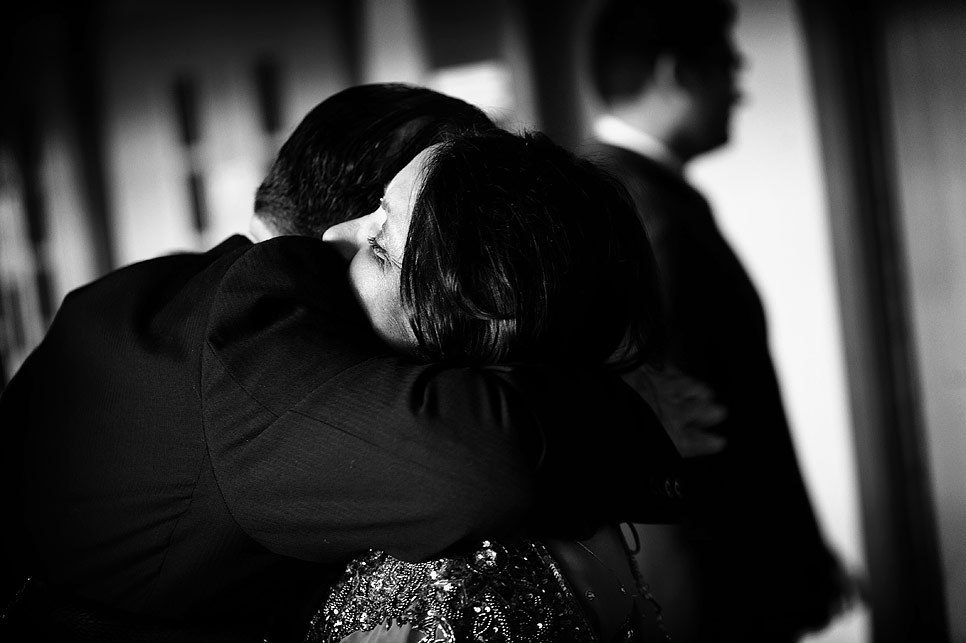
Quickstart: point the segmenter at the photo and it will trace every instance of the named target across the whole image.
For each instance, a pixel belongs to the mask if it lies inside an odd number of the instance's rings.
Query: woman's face
[[[358,300],[366,312],[374,328],[381,337],[394,347],[407,350],[413,347],[414,337],[401,303],[400,290],[400,276],[404,250],[416,194],[423,178],[424,168],[433,148],[429,148],[419,154],[391,180],[377,209],[372,213],[331,227],[324,233],[323,240],[336,244],[344,255],[351,259],[349,278]]]

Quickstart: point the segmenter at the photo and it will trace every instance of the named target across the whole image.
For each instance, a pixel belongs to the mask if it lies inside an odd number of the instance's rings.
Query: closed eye
[[[380,244],[375,236],[372,236],[367,239],[369,245],[372,253],[383,266],[386,267],[392,266],[401,267],[397,261],[393,259],[386,249]]]

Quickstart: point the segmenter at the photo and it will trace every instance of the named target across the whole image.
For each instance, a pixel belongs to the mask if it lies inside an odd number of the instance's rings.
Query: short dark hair
[[[516,135],[498,131],[449,141],[434,150],[415,201],[402,264],[401,293],[416,338],[417,353],[428,360],[467,364],[481,364],[522,361],[634,367],[656,354],[659,341],[660,298],[654,256],[626,190],[606,172],[537,134]]]
[[[590,63],[594,83],[601,98],[608,103],[634,95],[647,83],[659,54],[670,54],[679,60],[698,65],[727,56],[736,57],[727,39],[736,17],[735,6],[728,0],[608,0],[601,8],[595,19],[590,42]],[[735,59],[724,61],[735,65],[739,61]]]
[[[281,148],[267,176],[256,191],[254,208],[257,215],[280,234],[292,234],[320,238],[327,228],[337,223],[366,214],[375,209],[386,184],[421,150],[461,131],[493,127],[491,120],[478,108],[463,101],[426,88],[396,83],[354,85],[321,102],[307,114]]]

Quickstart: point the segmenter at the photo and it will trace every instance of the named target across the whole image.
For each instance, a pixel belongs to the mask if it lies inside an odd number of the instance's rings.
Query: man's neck
[[[280,235],[268,224],[257,215],[253,215],[250,220],[249,229],[247,236],[256,243],[270,239]]]
[[[684,161],[666,142],[637,125],[632,124],[616,115],[612,114],[604,114],[597,118],[593,124],[593,132],[599,141],[631,151],[655,161],[678,174],[683,173]]]

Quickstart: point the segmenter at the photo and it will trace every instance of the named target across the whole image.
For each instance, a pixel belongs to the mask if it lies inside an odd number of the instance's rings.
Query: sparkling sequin
[[[483,574],[496,573],[503,569],[507,562],[508,554],[506,548],[490,541],[484,541],[483,546],[469,557],[469,562],[473,570]]]
[[[467,556],[420,563],[405,563],[379,551],[373,551],[350,564],[324,606],[313,616],[305,643],[336,643],[355,632],[371,630],[390,619],[411,625],[422,641],[440,643],[597,643],[597,638],[554,561],[540,543],[531,541],[509,544],[485,541],[478,550]]]

